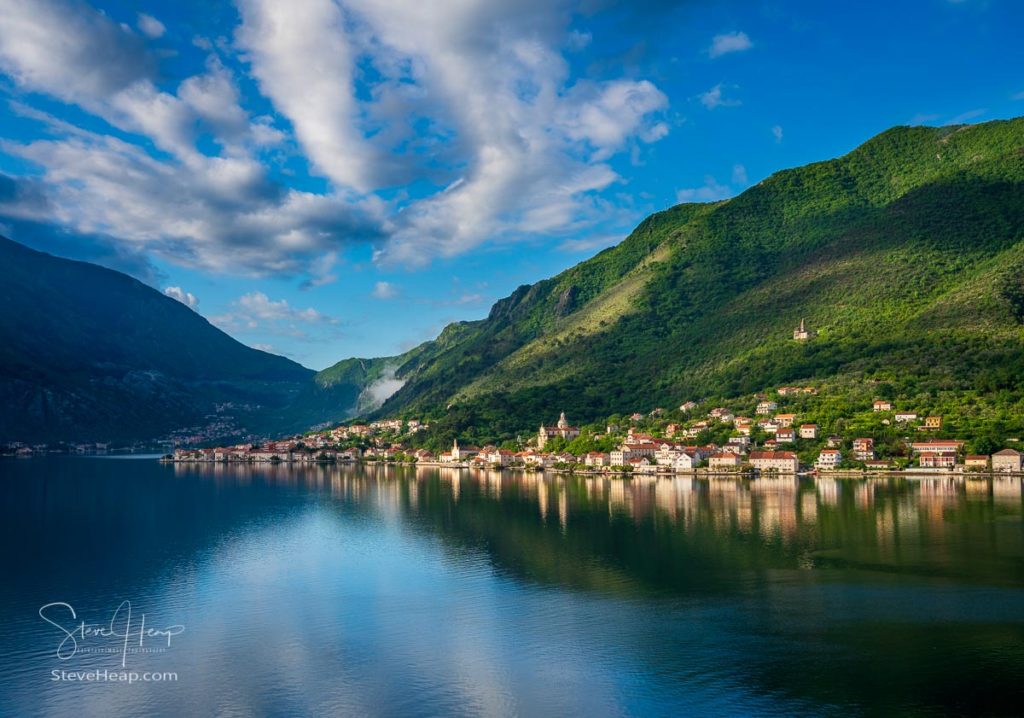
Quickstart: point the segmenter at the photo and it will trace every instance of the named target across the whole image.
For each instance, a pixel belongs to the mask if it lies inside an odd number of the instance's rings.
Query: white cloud
[[[80,11],[57,0],[34,0],[30,2],[0,2],[0,68],[20,85],[36,91],[45,92],[65,101],[74,102],[116,92],[149,75],[152,66],[140,40],[128,30],[109,20],[106,16],[92,10]]]
[[[732,197],[735,193],[730,186],[718,183],[713,176],[707,175],[702,186],[695,188],[690,188],[678,189],[676,192],[676,198],[678,203],[699,202],[713,202]]]
[[[198,298],[193,294],[184,290],[180,287],[176,286],[169,286],[164,289],[164,294],[188,306],[190,309],[197,310],[199,302]]]
[[[747,172],[745,166],[741,164],[735,164],[732,171],[732,184],[741,186],[749,184]]]
[[[162,37],[165,33],[166,29],[163,23],[151,16],[143,13],[139,13],[137,25],[140,31],[147,36],[154,39]]]
[[[737,31],[714,36],[712,43],[708,51],[710,58],[716,58],[729,53],[744,51],[752,47],[752,43],[746,33],[741,31]]]
[[[779,125],[774,125],[771,129],[771,131],[776,143],[781,143],[783,140],[783,128]]]
[[[506,4],[480,0],[441,0],[428,6],[396,0],[312,0],[299,5],[262,0],[241,0],[236,41],[256,83],[284,119],[250,115],[231,64],[211,55],[203,71],[171,87],[146,49],[143,37],[86,5],[56,0],[0,4],[0,67],[22,91],[43,93],[76,105],[128,134],[106,137],[31,110],[49,133],[29,141],[1,141],[0,150],[40,166],[48,214],[25,207],[16,209],[73,231],[113,236],[136,251],[156,252],[173,261],[221,272],[305,274],[309,287],[335,279],[323,259],[355,242],[373,243],[377,262],[416,265],[469,251],[485,242],[510,242],[538,233],[561,239],[610,215],[616,208],[599,194],[622,179],[608,161],[620,151],[638,160],[640,148],[666,137],[668,99],[653,83],[640,79],[573,80],[564,54],[588,41],[567,26],[572,17],[569,0],[525,0]],[[304,152],[313,171],[331,181],[325,190],[307,191],[286,187],[266,165],[268,149]],[[235,48],[199,39],[198,46],[226,58]],[[412,182],[437,191],[390,192]],[[716,106],[739,103],[722,99],[720,87]]]
[[[707,109],[712,110],[719,107],[728,107],[739,106],[741,102],[735,99],[731,99],[723,97],[723,85],[719,83],[706,92],[699,95],[699,100]]]
[[[1024,91],[1020,91],[1015,93],[1011,95],[1011,99],[1014,100],[1024,100]]]
[[[239,38],[253,60],[254,73],[276,106],[290,118],[314,165],[337,181],[359,189],[411,173],[424,174],[424,157],[452,168],[439,184],[447,189],[409,203],[396,215],[374,257],[381,263],[423,264],[435,257],[461,254],[485,241],[509,240],[527,233],[554,233],[593,219],[596,205],[589,197],[620,179],[604,161],[616,152],[661,139],[669,128],[655,117],[668,103],[656,86],[646,81],[571,82],[561,47],[582,41],[567,30],[567,3],[529,0],[507,5],[480,0],[446,0],[428,5],[392,0],[343,0],[342,9],[319,3],[299,14],[263,6],[263,0],[245,0]],[[381,80],[371,89],[371,101],[356,101],[351,81],[353,57],[368,55]],[[310,103],[309,62],[331,84],[325,100]],[[397,156],[384,150],[403,143],[424,147],[424,152]],[[408,117],[430,117],[429,129],[413,129]],[[293,45],[314,48],[310,61],[297,61],[306,51]],[[274,32],[267,30],[266,16],[274,12]],[[364,133],[369,125],[378,131],[369,140]],[[447,172],[432,166],[427,176]],[[393,164],[386,167],[381,156],[391,157]]]
[[[276,0],[240,0],[239,7],[243,21],[237,33],[238,42],[247,53],[262,91],[293,124],[297,138],[316,167],[339,185],[363,191],[373,188],[376,158],[357,127],[360,111],[353,94],[354,52],[345,29],[345,18],[341,7],[331,0],[310,0],[300,3],[289,3]]]
[[[616,81],[600,86],[581,84],[576,86],[573,92],[580,96],[577,101],[560,108],[562,112],[559,122],[570,139],[587,143],[594,149],[593,159],[605,159],[621,148],[628,139],[639,134],[653,141],[660,139],[668,133],[668,126],[663,122],[645,126],[645,118],[651,113],[664,109],[668,103],[667,97],[650,82]]]
[[[372,292],[372,296],[375,298],[384,300],[391,299],[397,296],[397,289],[391,283],[384,281],[377,281]]]
[[[338,319],[322,313],[312,308],[302,308],[292,307],[286,299],[272,300],[263,292],[255,291],[246,294],[233,301],[227,312],[209,317],[210,321],[227,332],[245,334],[259,333],[283,336],[293,339],[308,341],[326,337],[332,338],[337,336]]]

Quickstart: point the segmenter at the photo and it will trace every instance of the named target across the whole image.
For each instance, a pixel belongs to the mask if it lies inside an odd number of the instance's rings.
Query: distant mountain
[[[314,372],[288,359],[247,347],[228,336],[183,304],[123,274],[91,264],[54,257],[0,237],[0,397],[0,440],[53,441],[150,439],[184,427],[200,427],[224,421],[252,430],[278,432],[347,416],[356,404],[347,397],[354,392],[343,383],[324,388],[314,384]],[[303,410],[293,406],[300,399],[311,404]]]
[[[494,306],[486,319],[449,325],[435,341],[386,362],[402,385],[376,413],[431,417],[445,438],[461,432],[479,440],[505,438],[565,411],[576,421],[597,420],[614,413],[674,406],[690,398],[738,396],[804,380],[833,388],[838,412],[845,401],[860,401],[882,392],[916,406],[943,410],[964,426],[1024,434],[1024,119],[970,126],[893,128],[840,158],[778,173],[730,200],[706,204],[684,204],[648,217],[624,242],[552,278],[520,288]],[[818,335],[809,342],[794,342],[791,333],[803,317]]]
[[[675,406],[687,399],[729,400],[787,384],[811,383],[826,390],[813,411],[827,425],[879,395],[896,400],[901,407],[944,414],[948,426],[973,436],[1024,437],[1024,118],[972,126],[892,128],[843,157],[777,173],[729,201],[680,205],[647,218],[620,244],[550,279],[521,287],[494,305],[487,319],[451,324],[436,338],[398,357],[347,359],[320,373],[239,344],[183,305],[119,273],[42,254],[5,240],[0,242],[0,398],[0,439],[151,437],[208,420],[227,401],[239,423],[265,433],[297,430],[354,414],[430,418],[438,445],[457,435],[476,441],[510,438],[566,411],[574,421],[598,421],[616,413]],[[792,331],[803,318],[817,335],[808,342],[794,342]]]

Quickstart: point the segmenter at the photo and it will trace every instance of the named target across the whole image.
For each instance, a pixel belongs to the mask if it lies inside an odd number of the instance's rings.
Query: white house
[[[837,449],[824,449],[820,452],[815,466],[820,470],[831,470],[838,467],[842,460],[841,452]]]
[[[725,470],[732,471],[739,469],[742,461],[738,454],[729,452],[714,454],[709,458],[709,469],[712,471],[721,471]]]

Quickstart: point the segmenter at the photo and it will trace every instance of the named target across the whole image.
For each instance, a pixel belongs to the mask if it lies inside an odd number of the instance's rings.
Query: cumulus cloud
[[[729,107],[738,106],[742,103],[739,100],[727,98],[723,96],[723,85],[719,83],[708,91],[699,95],[699,100],[707,109],[712,110],[721,107]]]
[[[152,16],[143,13],[139,13],[137,23],[139,30],[148,37],[156,39],[162,37],[166,30],[164,24]]]
[[[735,164],[732,171],[732,184],[740,186],[749,184],[747,172],[745,166],[742,164]]]
[[[714,36],[712,43],[708,50],[708,55],[712,58],[716,58],[729,53],[744,51],[752,47],[752,43],[746,33],[741,31],[737,31]]]
[[[274,300],[259,290],[246,294],[233,301],[228,311],[211,317],[210,321],[225,331],[234,334],[263,334],[276,335],[299,341],[314,341],[335,338],[339,335],[338,330],[339,320],[314,309],[292,307],[286,299]]]
[[[97,96],[115,93],[148,76],[153,66],[140,39],[102,14],[87,8],[77,8],[56,0],[34,0],[30,2],[13,0],[0,4],[0,70],[12,77],[17,83],[32,90],[46,93],[69,102],[90,101]]]
[[[771,129],[771,131],[776,143],[781,143],[783,140],[783,128],[779,125],[774,125]]]
[[[332,281],[336,254],[352,243],[372,243],[376,262],[416,265],[469,251],[483,243],[515,241],[532,234],[563,235],[598,223],[613,207],[601,193],[623,180],[608,161],[619,152],[633,155],[670,132],[663,117],[669,101],[653,83],[642,79],[575,79],[564,54],[585,45],[589,38],[568,28],[572,13],[568,0],[523,0],[513,4],[474,0],[443,0],[429,5],[395,0],[311,0],[298,5],[264,0],[240,0],[235,44],[199,42],[211,55],[202,71],[172,86],[159,76],[144,40],[159,34],[155,18],[138,17],[139,34],[86,5],[57,0],[0,4],[0,69],[21,89],[75,104],[120,130],[116,136],[96,133],[25,106],[21,112],[46,126],[46,136],[0,143],[0,150],[41,168],[41,198],[53,210],[45,214],[36,203],[8,209],[82,233],[100,233],[177,262],[221,272],[304,275],[307,288]],[[311,171],[329,182],[290,185],[286,174],[268,168],[267,151],[302,152]],[[250,113],[233,63],[220,59],[240,50],[242,64],[275,110]],[[738,103],[722,98],[719,85],[714,107]],[[417,192],[392,191],[415,182]]]
[[[199,302],[198,298],[193,294],[184,290],[180,287],[176,286],[169,286],[164,289],[164,294],[188,306],[190,309],[197,310]]]
[[[384,300],[391,299],[397,296],[397,289],[391,283],[384,281],[377,281],[372,292],[372,296],[375,298]]]

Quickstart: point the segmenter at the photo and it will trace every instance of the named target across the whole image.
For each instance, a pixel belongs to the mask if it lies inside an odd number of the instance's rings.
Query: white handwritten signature
[[[133,626],[131,602],[125,599],[115,610],[108,624],[104,625],[87,623],[83,620],[79,620],[74,608],[67,602],[51,602],[40,607],[39,614],[42,619],[59,629],[64,636],[57,648],[56,655],[61,660],[69,660],[77,653],[80,641],[84,643],[90,637],[123,639],[122,646],[122,668],[126,667],[126,659],[129,649],[129,641],[138,638],[138,647],[143,648],[146,637],[165,639],[169,648],[173,637],[181,634],[186,628],[182,625],[178,624],[159,629],[146,627],[146,614],[142,613],[137,626]],[[68,627],[59,620],[64,613],[69,614],[70,620],[79,622]]]

